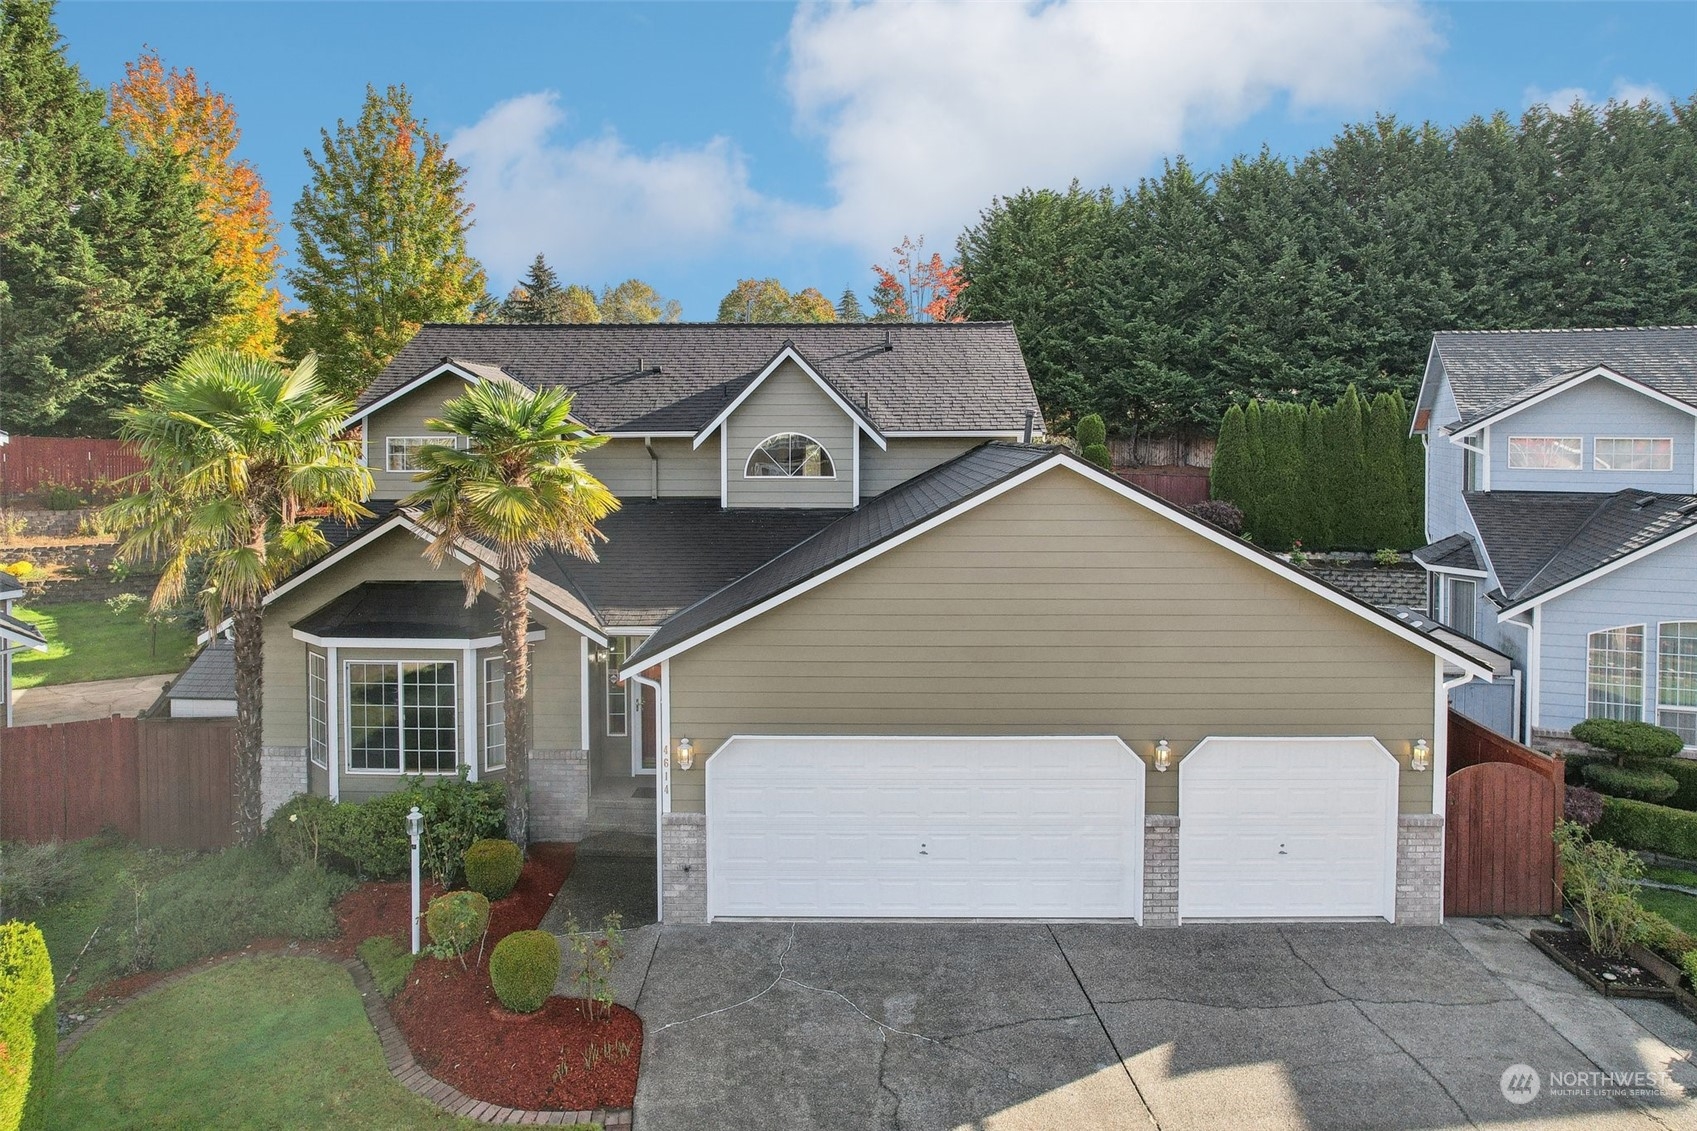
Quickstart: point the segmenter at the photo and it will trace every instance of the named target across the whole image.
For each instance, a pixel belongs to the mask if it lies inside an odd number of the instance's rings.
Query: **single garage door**
[[[1140,918],[1144,765],[1115,737],[816,737],[738,736],[727,741],[708,761],[706,770],[709,915],[713,917],[1020,917]]]
[[[1385,748],[1372,738],[1210,738],[1179,762],[1180,854],[1179,911],[1182,919],[1315,918],[1385,918],[1394,921],[1397,790],[1398,764]]]

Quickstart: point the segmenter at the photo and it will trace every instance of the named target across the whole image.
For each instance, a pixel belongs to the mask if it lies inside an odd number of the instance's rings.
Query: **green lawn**
[[[1690,887],[1697,888],[1697,874],[1688,870],[1663,866],[1652,866],[1647,869],[1646,874],[1648,878],[1656,881]]]
[[[194,649],[194,633],[183,625],[164,625],[159,627],[156,644],[151,641],[151,630],[134,610],[121,616],[114,613],[100,600],[14,609],[19,618],[39,626],[49,643],[49,652],[23,651],[14,655],[14,686],[20,688],[178,672]]]
[[[56,1129],[163,1127],[272,1128],[360,1128],[475,1127],[409,1092],[391,1077],[350,976],[339,966],[316,959],[267,957],[235,961],[203,973],[124,1008],[87,1037],[62,1063],[47,1126]]]
[[[1697,898],[1683,893],[1658,889],[1644,888],[1638,892],[1638,901],[1644,908],[1659,913],[1675,925],[1689,934],[1697,937]]]

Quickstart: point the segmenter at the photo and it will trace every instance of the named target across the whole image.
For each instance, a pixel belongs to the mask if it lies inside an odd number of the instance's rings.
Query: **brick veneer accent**
[[[667,813],[662,818],[662,864],[661,917],[665,923],[703,923],[707,921],[706,816],[698,813]]]
[[[1405,926],[1430,926],[1442,923],[1442,896],[1444,837],[1444,817],[1434,814],[1405,814],[1398,817],[1396,895],[1396,923]]]
[[[579,841],[587,832],[590,792],[589,752],[584,750],[532,750],[529,761],[530,817],[530,840],[535,841]]]
[[[305,747],[263,746],[261,756],[261,787],[262,819],[267,820],[283,804],[297,795],[308,792],[308,759]]]
[[[1179,924],[1178,907],[1179,863],[1178,844],[1179,816],[1149,813],[1145,818],[1143,897],[1143,927],[1174,927]]]

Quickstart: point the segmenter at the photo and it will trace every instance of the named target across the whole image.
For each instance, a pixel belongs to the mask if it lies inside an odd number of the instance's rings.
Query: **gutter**
[[[652,437],[645,435],[643,439],[644,448],[652,462],[652,477],[651,500],[658,500],[660,469],[659,457],[652,447]]]

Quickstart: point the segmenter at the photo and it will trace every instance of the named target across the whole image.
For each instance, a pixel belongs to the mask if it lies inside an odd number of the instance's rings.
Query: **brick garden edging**
[[[392,1076],[409,1090],[452,1114],[490,1124],[527,1125],[568,1125],[578,1123],[600,1123],[606,1131],[629,1131],[632,1125],[631,1109],[601,1109],[575,1112],[514,1109],[469,1097],[449,1084],[433,1077],[418,1065],[363,963],[357,959],[338,959],[302,949],[270,948],[230,955],[173,972],[127,998],[115,1001],[58,1040],[57,1056],[61,1060],[115,1012],[203,972],[231,962],[257,957],[313,958],[338,962],[347,970],[360,995],[368,1020],[377,1034],[385,1063]]]

